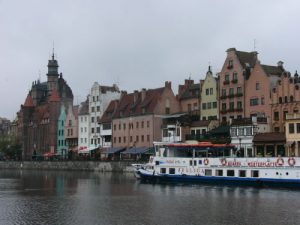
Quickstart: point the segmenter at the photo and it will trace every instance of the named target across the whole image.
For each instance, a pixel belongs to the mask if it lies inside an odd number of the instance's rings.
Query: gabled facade
[[[281,78],[277,82],[276,87],[272,89],[271,95],[272,97],[271,110],[272,130],[275,132],[285,132],[285,126],[286,114],[291,114],[300,112],[300,80],[297,71],[293,78],[289,72],[286,71],[282,73]]]
[[[217,84],[217,80],[216,79],[213,75],[210,66],[206,75],[205,79],[203,82],[201,90],[201,97],[200,95],[201,101],[200,120],[218,120],[219,118],[218,94]]]
[[[179,103],[171,88],[171,82],[166,82],[164,87],[149,90],[143,89],[140,92],[136,91],[134,93],[124,94],[121,98],[112,120],[113,136],[113,147],[153,147],[153,141],[161,141],[162,139],[161,135],[162,117],[164,115],[170,115],[179,112],[180,108]]]
[[[87,149],[89,146],[89,136],[90,124],[89,120],[90,120],[89,114],[89,110],[88,97],[85,102],[82,102],[79,108],[78,117],[78,149]]]
[[[281,62],[278,63],[278,66],[261,65],[258,61],[254,67],[249,78],[248,78],[246,87],[245,88],[245,116],[248,117],[256,116],[259,117],[266,117],[271,118],[271,91],[276,85],[281,76],[281,75],[284,70]]]
[[[246,82],[250,75],[251,70],[254,66],[257,60],[257,52],[248,52],[238,51],[234,48],[227,49],[227,56],[221,71],[219,74],[219,99],[220,121],[224,122],[228,122],[230,118],[232,119],[237,118],[241,118],[245,117],[245,92]]]
[[[79,106],[74,106],[72,107],[73,108],[69,107],[66,117],[65,127],[65,131],[66,145],[68,146],[68,150],[74,150],[78,148],[78,116]],[[66,153],[67,155],[67,152]]]
[[[57,135],[58,133],[57,142],[57,154],[63,156],[63,157],[66,156],[68,147],[67,144],[65,134],[65,127],[67,114],[66,116],[66,110],[64,105],[61,106],[60,115],[58,119],[58,128]]]
[[[100,85],[96,82],[95,82],[92,87],[88,98],[89,106],[90,127],[89,134],[89,147],[96,147],[101,146],[102,141],[101,138],[100,131],[100,127],[98,123],[99,120],[102,116],[109,103],[113,100],[121,98],[120,97],[120,93],[119,89],[116,85],[110,86],[106,86]]]
[[[177,96],[179,100],[181,109],[180,111],[183,113],[189,113],[190,115],[194,115],[199,116],[200,112],[200,84],[198,83],[194,84],[194,80],[188,79],[186,79],[184,85],[179,85],[178,90],[178,96]]]

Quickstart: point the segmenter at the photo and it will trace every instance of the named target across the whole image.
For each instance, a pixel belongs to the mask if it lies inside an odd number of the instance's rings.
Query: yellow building
[[[287,156],[299,156],[300,150],[300,114],[296,113],[292,114],[286,114],[285,128],[286,142],[286,150]]]
[[[217,99],[218,95],[217,90],[217,81],[215,77],[214,78],[210,67],[210,65],[204,81],[202,85],[200,99],[201,97],[201,107],[200,120],[218,120],[218,103]]]

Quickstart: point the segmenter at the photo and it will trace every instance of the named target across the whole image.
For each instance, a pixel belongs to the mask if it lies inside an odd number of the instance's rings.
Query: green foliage
[[[0,153],[2,157],[0,158],[10,159],[14,159],[16,160],[21,159],[22,151],[22,147],[20,144],[16,143],[8,136],[2,136],[4,135],[0,136]]]

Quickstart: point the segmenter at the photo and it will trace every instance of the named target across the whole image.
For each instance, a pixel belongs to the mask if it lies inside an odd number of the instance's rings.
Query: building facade
[[[248,52],[238,51],[234,48],[227,49],[227,56],[224,63],[221,71],[219,74],[219,105],[220,115],[219,117],[221,122],[228,122],[230,118],[232,119],[237,118],[241,118],[245,117],[245,94],[246,80],[250,77],[251,70],[254,66],[257,60],[257,52]]]
[[[41,155],[47,152],[56,153],[57,149],[57,144],[58,120],[60,113],[61,105],[63,105],[67,108],[73,106],[73,94],[71,89],[63,78],[62,74],[58,72],[58,65],[57,61],[54,57],[54,52],[52,57],[48,62],[48,66],[47,81],[45,82],[36,81],[32,83],[32,87],[28,94],[24,104],[22,105],[20,110],[17,114],[18,119],[18,127],[20,134],[23,152],[23,159],[31,159],[32,154]]]
[[[153,147],[153,141],[161,141],[162,139],[161,131],[162,123],[162,116],[176,113],[180,111],[180,105],[171,88],[171,82],[166,82],[164,87],[149,90],[143,89],[140,92],[136,91],[134,93],[124,94],[121,98],[112,121],[113,137],[113,147]]]
[[[201,90],[201,94],[200,99],[201,97],[201,103],[200,120],[218,120],[219,118],[218,94],[217,81],[215,77],[213,77],[213,75],[210,66],[206,75],[205,79],[203,82]]]

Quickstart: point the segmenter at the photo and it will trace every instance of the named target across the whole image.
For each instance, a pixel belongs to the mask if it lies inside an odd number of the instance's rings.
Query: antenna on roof
[[[53,49],[52,56],[52,60],[54,60],[54,40],[53,42]]]

